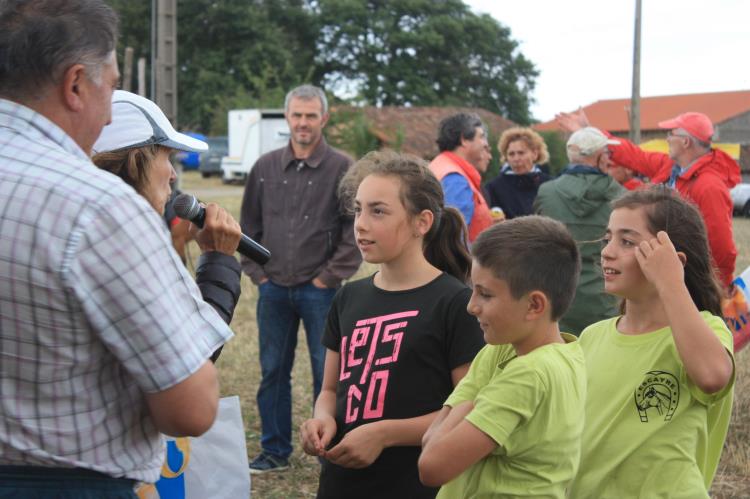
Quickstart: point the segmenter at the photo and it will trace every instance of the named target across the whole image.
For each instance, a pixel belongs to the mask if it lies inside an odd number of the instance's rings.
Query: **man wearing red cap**
[[[740,181],[740,172],[738,163],[721,150],[711,148],[711,140],[714,130],[710,119],[702,113],[686,112],[670,120],[659,122],[658,127],[669,130],[667,137],[669,154],[642,151],[636,144],[620,138],[620,145],[610,146],[612,162],[625,166],[650,178],[653,184],[664,183],[675,189],[685,198],[695,203],[702,214],[706,225],[711,250],[720,279],[727,287],[731,285],[737,252],[733,239],[732,226],[732,203],[729,191]],[[556,118],[561,127],[569,131],[575,131],[590,124],[582,108],[573,113],[559,113]]]

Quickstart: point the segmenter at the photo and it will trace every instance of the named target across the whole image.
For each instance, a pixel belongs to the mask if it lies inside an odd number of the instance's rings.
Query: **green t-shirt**
[[[583,408],[586,394],[585,363],[581,349],[572,335],[563,334],[567,344],[548,344],[520,357],[516,356],[512,345],[486,345],[472,362],[470,370],[447,400],[445,405],[454,406],[463,401],[473,400],[474,408],[465,419],[496,441],[498,448],[441,488],[438,497],[445,499],[491,497],[538,497],[565,498],[566,489],[577,471],[580,453],[580,438],[583,427]]]
[[[731,411],[734,376],[726,388],[713,395],[705,394],[689,380],[676,348],[670,327],[639,335],[627,335],[617,332],[617,317],[594,324],[583,331],[579,341],[586,358],[588,387],[580,471],[573,484],[571,498],[676,497],[683,498],[708,497],[707,491],[713,479],[727,432]],[[732,337],[723,320],[706,312],[700,313],[729,352],[733,349]]]

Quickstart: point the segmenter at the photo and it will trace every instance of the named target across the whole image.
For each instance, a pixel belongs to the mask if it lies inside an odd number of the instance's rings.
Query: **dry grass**
[[[236,336],[224,350],[218,364],[223,395],[239,395],[245,424],[248,455],[251,460],[259,452],[260,422],[255,401],[260,375],[255,317],[257,291],[248,278],[243,276],[241,297],[232,324]],[[738,354],[736,359],[737,371],[733,414],[729,433],[717,476],[712,489],[712,496],[723,499],[750,497],[750,385],[750,347]],[[291,471],[252,478],[252,493],[255,498],[307,498],[315,496],[319,466],[316,460],[302,453],[297,445],[291,460]],[[311,413],[313,401],[309,360],[302,330],[296,352],[297,361],[293,370],[293,424],[295,445],[297,441],[296,429]],[[737,273],[750,265],[750,219],[735,219],[735,237],[740,255],[737,262]],[[182,190],[222,188],[219,178],[202,179],[197,172],[187,172],[183,175]],[[216,202],[228,209],[234,216],[239,217],[240,196],[208,197],[203,200]],[[189,249],[193,257],[197,258],[198,250],[193,244]],[[361,269],[360,275],[369,274],[371,269]]]

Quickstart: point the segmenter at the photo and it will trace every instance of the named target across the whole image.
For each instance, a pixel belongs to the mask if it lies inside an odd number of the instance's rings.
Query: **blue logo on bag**
[[[184,472],[189,462],[190,454],[190,442],[189,438],[177,438],[179,439],[167,441],[167,452],[166,461],[162,468],[161,478],[157,481],[156,486],[160,499],[185,499],[186,495]]]

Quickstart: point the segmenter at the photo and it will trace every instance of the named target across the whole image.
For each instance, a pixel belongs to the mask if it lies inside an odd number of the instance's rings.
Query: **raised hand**
[[[571,113],[562,112],[555,115],[555,119],[559,126],[568,132],[574,132],[591,125],[583,109],[579,107],[579,109]]]
[[[190,232],[197,242],[200,247],[202,252],[213,251],[217,251],[231,256],[236,252],[241,236],[241,230],[239,225],[229,213],[215,203],[208,203],[205,207],[206,211],[203,230],[191,223]]]
[[[676,286],[684,285],[684,264],[686,260],[684,253],[677,252],[666,232],[659,231],[656,238],[642,241],[636,250],[635,255],[641,269],[646,279],[656,287],[658,292],[673,290]]]

